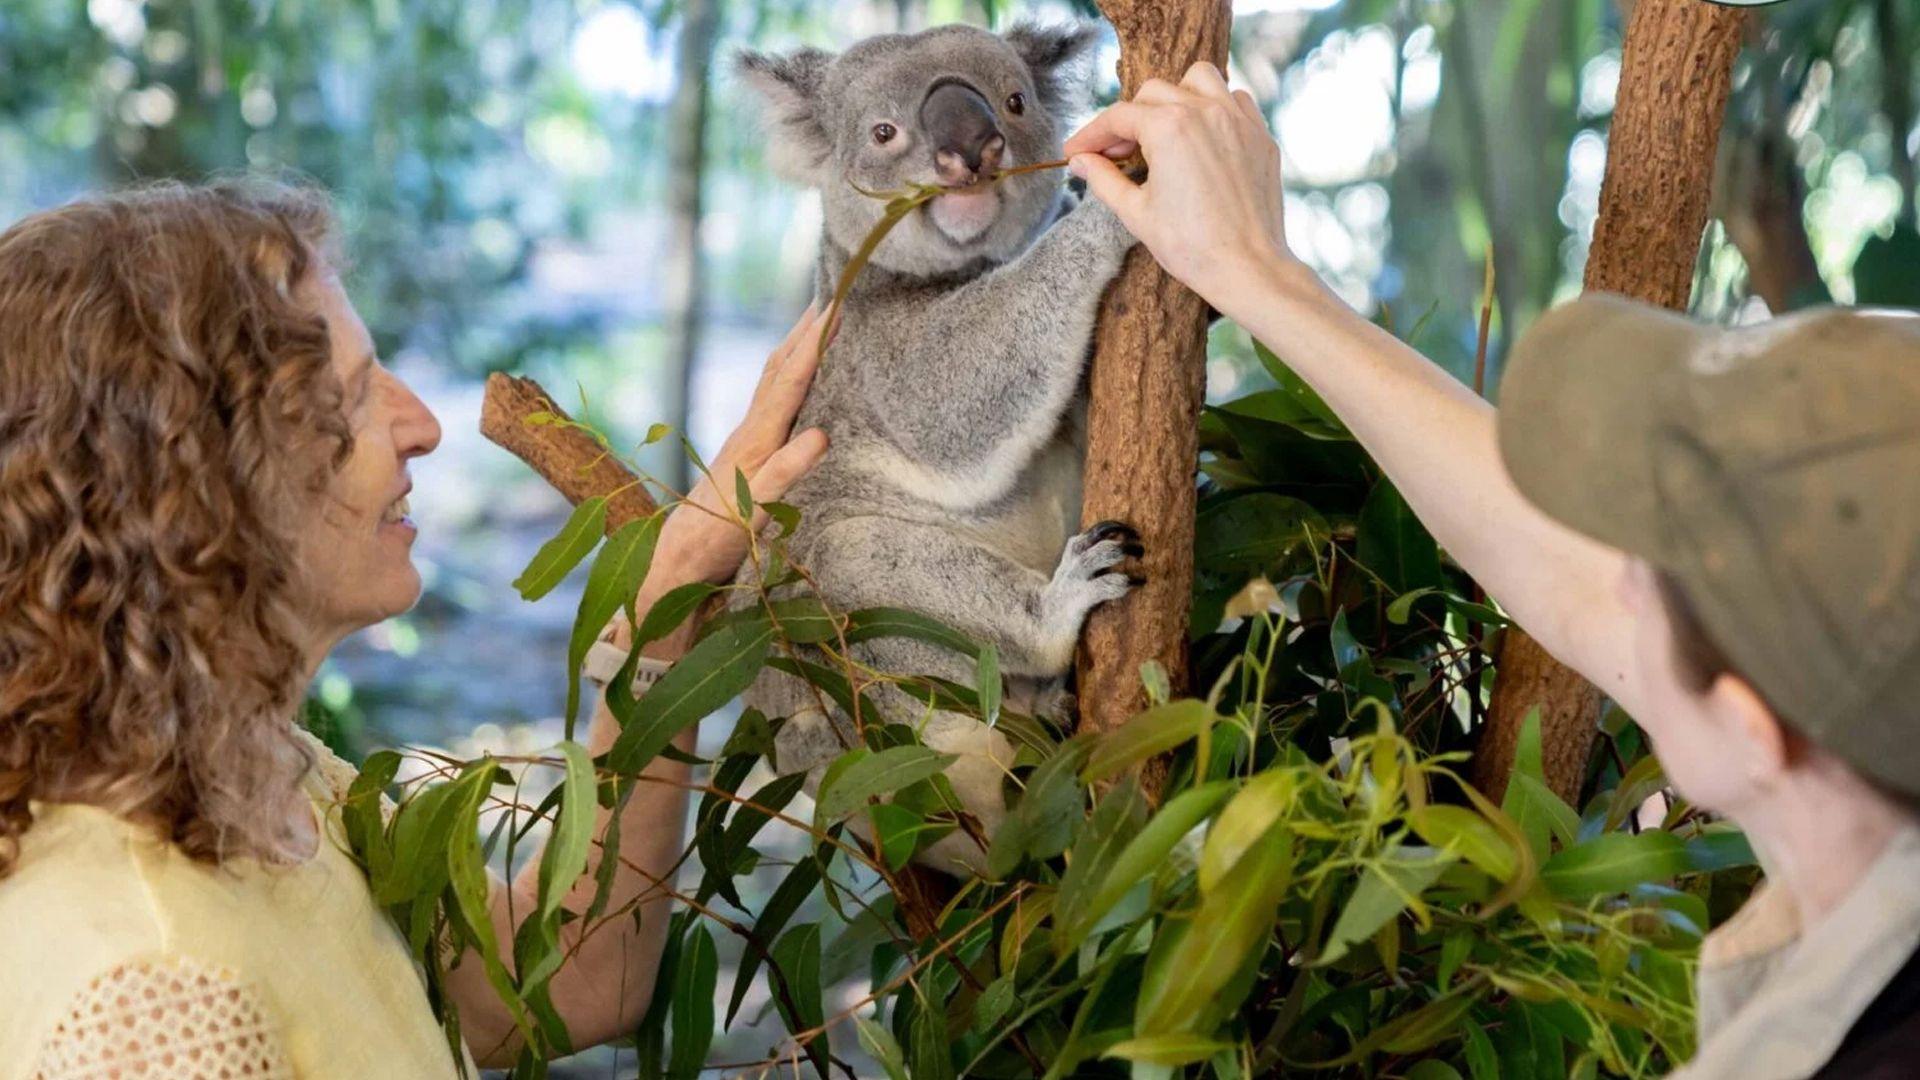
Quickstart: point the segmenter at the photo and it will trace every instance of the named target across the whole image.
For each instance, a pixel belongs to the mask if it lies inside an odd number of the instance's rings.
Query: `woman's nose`
[[[411,389],[402,385],[404,401],[396,427],[396,444],[403,458],[419,457],[432,452],[440,444],[443,434],[442,427],[433,412]]]

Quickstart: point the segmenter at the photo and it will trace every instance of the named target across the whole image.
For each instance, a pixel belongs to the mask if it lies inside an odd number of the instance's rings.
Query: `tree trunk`
[[[669,250],[664,281],[666,314],[668,423],[686,436],[690,412],[690,387],[702,334],[703,264],[700,241],[710,71],[720,16],[718,0],[682,0],[676,63],[676,86],[669,113]],[[678,452],[669,455],[662,479],[673,489],[685,493],[689,479],[687,458]]]
[[[1145,584],[1127,598],[1097,609],[1089,619],[1076,665],[1082,728],[1112,730],[1145,704],[1140,665],[1152,659],[1163,666],[1176,693],[1184,689],[1187,673],[1187,633],[1192,581],[1198,412],[1203,402],[1208,313],[1202,300],[1168,276],[1143,248],[1135,248],[1102,302],[1091,377],[1082,525],[1116,518],[1138,529],[1145,547]],[[1148,77],[1178,80],[1191,64],[1205,59],[1225,68],[1231,21],[1230,0],[1103,0],[1100,6],[1119,33],[1122,98],[1130,98]]]
[[[1692,0],[1636,0],[1628,25],[1598,218],[1585,275],[1586,289],[1619,293],[1678,310],[1687,306],[1711,193],[1717,146],[1730,89],[1731,73],[1748,18],[1745,10]],[[1494,798],[1504,790],[1520,729],[1531,710],[1540,709],[1547,783],[1569,802],[1578,800],[1595,735],[1601,695],[1598,690],[1548,656],[1529,636],[1510,631],[1500,650],[1495,693],[1475,762],[1474,783]]]

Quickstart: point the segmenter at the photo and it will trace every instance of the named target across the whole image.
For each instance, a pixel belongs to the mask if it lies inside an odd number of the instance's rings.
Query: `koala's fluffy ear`
[[[764,99],[768,107],[769,162],[777,173],[802,184],[817,185],[824,179],[834,144],[823,122],[822,85],[835,55],[810,46],[783,55],[744,50],[737,54],[737,68],[743,81]]]
[[[1093,57],[1103,34],[1098,23],[1077,22],[1060,25],[1021,23],[1010,28],[1002,35],[1029,67],[1041,96],[1041,105],[1050,114],[1058,117],[1071,116],[1087,109],[1091,101]]]

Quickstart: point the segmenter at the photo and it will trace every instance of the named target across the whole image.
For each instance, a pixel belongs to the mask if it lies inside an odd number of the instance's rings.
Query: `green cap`
[[[1607,294],[1590,294],[1547,313],[1516,343],[1501,388],[1499,440],[1506,466],[1521,492],[1552,517],[1589,536],[1643,558],[1675,579],[1715,645],[1791,725],[1883,786],[1920,796],[1920,314],[1825,307],[1734,330],[1703,325],[1669,311]]]

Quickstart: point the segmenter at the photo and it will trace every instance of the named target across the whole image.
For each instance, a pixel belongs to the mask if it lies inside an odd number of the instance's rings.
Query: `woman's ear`
[[[1746,679],[1731,673],[1723,673],[1715,678],[1706,695],[1708,711],[1723,722],[1727,730],[1741,741],[1740,752],[1751,782],[1757,785],[1769,784],[1785,772],[1792,760],[1793,736],[1765,700]]]
[[[815,187],[824,181],[834,145],[825,122],[822,94],[826,73],[836,56],[814,47],[803,47],[785,55],[744,50],[737,54],[736,66],[742,81],[762,97],[768,108],[769,163],[776,173],[800,183]]]

